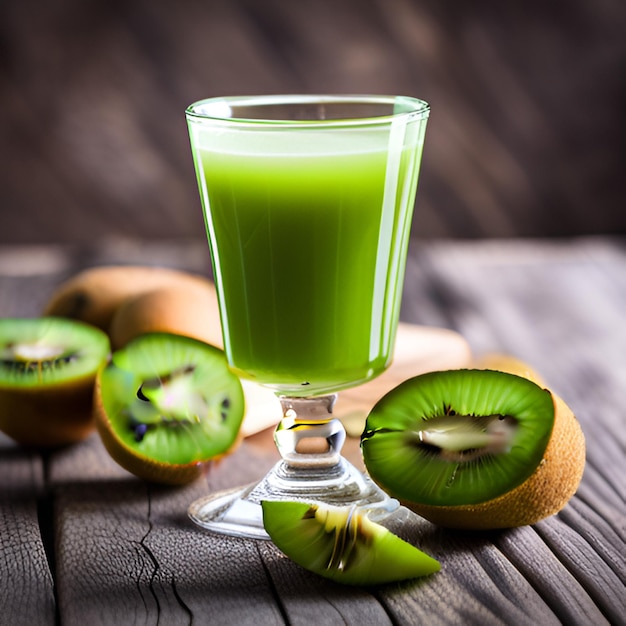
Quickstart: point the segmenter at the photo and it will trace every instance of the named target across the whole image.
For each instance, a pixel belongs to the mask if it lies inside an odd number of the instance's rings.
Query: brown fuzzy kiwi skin
[[[148,482],[166,485],[178,486],[190,483],[206,473],[210,467],[235,451],[242,441],[243,436],[239,435],[231,447],[221,455],[188,464],[171,464],[165,463],[141,456],[124,444],[115,433],[103,405],[101,389],[101,374],[104,368],[98,372],[93,390],[93,402],[96,428],[106,450],[116,463],[134,475]]]
[[[145,292],[128,299],[120,305],[113,316],[109,330],[113,350],[121,349],[137,336],[151,332],[165,332],[182,335],[203,341],[219,348],[223,346],[216,289],[212,282],[205,280],[199,281],[183,281]]]
[[[92,402],[95,374],[81,377],[45,388],[0,388],[0,430],[23,446],[41,449],[58,447],[82,441],[95,430]]]
[[[179,284],[183,282],[208,281],[203,277],[174,269],[145,266],[100,266],[84,270],[60,285],[53,293],[44,308],[43,314],[75,319],[89,323],[107,332],[114,314],[117,309],[126,299],[168,284]]]
[[[479,504],[459,506],[435,506],[406,501],[401,502],[408,508],[438,526],[455,529],[478,530],[502,529],[534,524],[559,512],[576,492],[582,478],[585,464],[585,439],[579,423],[572,411],[561,398],[552,393],[555,410],[555,417],[553,430],[542,460],[533,474],[523,483],[516,488],[496,498]]]

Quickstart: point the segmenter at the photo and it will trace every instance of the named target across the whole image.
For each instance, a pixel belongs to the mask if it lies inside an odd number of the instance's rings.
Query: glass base
[[[275,443],[282,458],[260,482],[241,488],[216,493],[192,503],[188,511],[190,518],[200,527],[219,534],[258,539],[270,539],[264,529],[261,502],[265,500],[296,501],[311,503],[323,503],[338,506],[356,506],[372,520],[393,530],[400,527],[412,513],[383,491],[377,485],[342,456],[341,449],[346,436],[342,423],[331,415],[337,394],[306,398],[279,397],[284,415],[274,434]],[[315,451],[309,445],[314,443]]]
[[[379,488],[375,483],[342,457],[333,468],[295,468],[280,460],[260,482],[241,488],[219,492],[196,501],[189,507],[188,514],[192,521],[203,528],[215,533],[254,539],[270,539],[263,527],[261,500],[301,501],[309,503],[321,502],[338,506],[356,505],[374,521],[387,526],[403,522],[408,511]]]

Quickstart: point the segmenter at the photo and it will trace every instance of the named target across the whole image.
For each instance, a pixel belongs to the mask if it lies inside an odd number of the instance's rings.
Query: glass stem
[[[341,460],[341,451],[346,435],[343,425],[339,419],[333,417],[333,409],[337,394],[316,397],[297,397],[279,396],[284,416],[276,429],[274,437],[279,453],[286,464],[295,469],[331,467],[338,465]]]

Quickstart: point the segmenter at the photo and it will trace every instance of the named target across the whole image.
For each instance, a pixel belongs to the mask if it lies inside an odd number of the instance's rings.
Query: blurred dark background
[[[0,243],[69,243],[85,245],[105,237],[160,239],[205,237],[183,111],[190,102],[209,96],[285,92],[398,93],[422,97],[432,105],[414,223],[414,236],[422,238],[531,237],[626,233],[626,2],[622,0],[548,0],[540,2],[381,0],[1,0],[0,11]]]

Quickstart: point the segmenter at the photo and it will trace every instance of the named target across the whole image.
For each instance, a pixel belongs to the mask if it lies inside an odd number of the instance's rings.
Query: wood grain
[[[153,486],[138,480],[117,466],[106,453],[99,439],[95,436],[81,445],[67,450],[51,459],[51,487],[55,493],[57,571],[60,616],[63,624],[84,624],[86,620],[96,624],[129,623],[148,623],[157,619],[168,624],[189,624],[193,615],[196,623],[211,623],[219,614],[221,623],[230,624],[251,623],[257,619],[262,623],[276,623],[278,615],[258,552],[253,542],[214,536],[196,530],[187,519],[186,509],[193,500],[207,493],[207,481],[199,480],[183,488],[175,489]],[[230,479],[237,481],[245,478],[235,472]],[[79,478],[75,473],[77,466],[82,469]]]
[[[53,576],[49,564],[43,539],[50,540],[50,535],[42,536],[38,505],[44,498],[44,473],[43,460],[38,454],[20,450],[4,435],[0,434],[0,603],[3,619],[10,615],[12,623],[29,624],[45,626],[55,624],[55,605]]]

